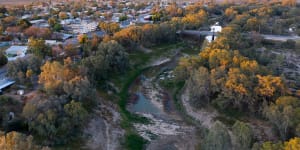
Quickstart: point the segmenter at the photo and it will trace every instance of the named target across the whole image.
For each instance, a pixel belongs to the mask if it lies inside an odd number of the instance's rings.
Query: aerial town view
[[[0,0],[0,150],[300,150],[300,0],[295,0]]]

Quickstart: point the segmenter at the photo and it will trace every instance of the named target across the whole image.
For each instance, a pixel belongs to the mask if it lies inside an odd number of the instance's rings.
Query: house
[[[31,20],[30,22],[33,26],[43,28],[51,27],[50,26],[46,20],[44,19],[40,19],[36,20]]]
[[[220,26],[218,22],[216,23],[214,24],[216,25],[212,25],[211,28],[211,32],[221,32],[222,30],[222,26]]]
[[[55,40],[45,40],[45,44],[50,45],[48,46],[52,46],[62,44],[62,43]]]
[[[222,26],[220,26],[218,22],[216,24],[211,26],[210,28],[213,35],[208,35],[205,37],[208,42],[210,42],[214,41],[217,37],[216,33],[217,35],[217,33],[222,31]]]
[[[3,89],[4,89],[14,84],[15,82],[15,81],[5,78],[1,79],[0,80],[0,93],[2,93]]]
[[[28,48],[27,46],[12,46],[5,51],[6,56],[8,59],[8,61],[13,61],[19,58],[21,58],[25,56]]]

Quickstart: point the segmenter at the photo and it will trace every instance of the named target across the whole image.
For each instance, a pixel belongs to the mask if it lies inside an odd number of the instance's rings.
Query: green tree
[[[203,145],[204,145],[203,148],[205,150],[227,150],[232,149],[232,146],[230,136],[228,132],[226,127],[222,123],[217,121],[214,126],[210,129],[208,134],[205,138]]]
[[[2,66],[8,63],[8,60],[6,56],[2,53],[0,53],[0,66]]]
[[[236,121],[232,128],[232,131],[235,137],[237,146],[236,149],[250,150],[253,139],[253,134],[250,126],[242,122],[238,121]]]
[[[208,104],[209,103],[210,95],[210,76],[207,68],[203,67],[200,67],[199,69],[192,73],[192,74],[189,80],[188,81],[188,87],[190,91],[190,96],[193,100],[192,101],[194,102],[195,106],[199,106]]]
[[[17,24],[22,30],[23,30],[31,26],[32,25],[29,21],[25,19],[22,19],[18,21]]]
[[[286,140],[288,136],[289,128],[295,129],[300,122],[300,102],[298,98],[289,96],[284,96],[278,98],[275,103],[271,104],[271,105],[264,108],[264,114],[275,127],[279,133],[282,140]]]

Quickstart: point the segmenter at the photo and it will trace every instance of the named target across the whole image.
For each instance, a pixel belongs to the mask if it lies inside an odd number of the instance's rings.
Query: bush
[[[289,40],[291,39],[287,40],[286,42],[282,43],[282,47],[284,48],[293,49],[296,47],[296,42],[293,40]]]
[[[0,56],[0,66],[2,66],[6,64],[7,64],[8,60],[6,56],[5,55],[1,53]]]

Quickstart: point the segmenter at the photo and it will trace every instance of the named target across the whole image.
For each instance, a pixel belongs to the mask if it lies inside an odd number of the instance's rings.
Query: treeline
[[[166,22],[158,24],[148,24],[140,26],[131,26],[127,28],[121,30],[116,27],[115,23],[105,23],[103,22],[99,24],[100,29],[104,31],[110,35],[105,36],[103,40],[106,41],[115,40],[127,49],[132,51],[133,50],[137,48],[137,46],[138,46],[142,45],[146,47],[150,47],[156,45],[156,44],[169,43],[176,42],[176,33],[179,28],[175,22],[169,21],[171,22]]]
[[[88,119],[93,110],[97,104],[101,103],[101,99],[96,96],[96,87],[105,87],[106,83],[110,78],[110,76],[121,73],[124,73],[129,66],[129,62],[127,53],[123,47],[115,41],[96,43],[96,48],[85,56],[81,61],[74,60],[69,57],[62,60],[43,61],[43,56],[38,53],[25,59],[21,59],[11,62],[7,65],[8,71],[8,76],[16,80],[18,84],[26,85],[26,86],[39,89],[32,100],[27,101],[19,117],[24,124],[28,126],[28,130],[33,136],[35,140],[38,144],[49,146],[65,144],[76,139],[81,136],[83,125]],[[83,44],[90,42],[90,40],[82,43]]]

